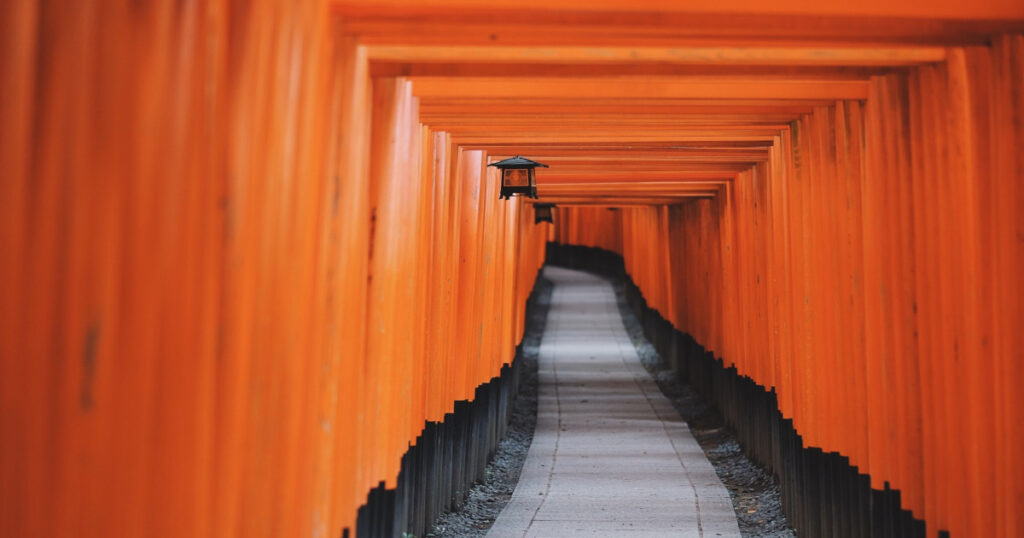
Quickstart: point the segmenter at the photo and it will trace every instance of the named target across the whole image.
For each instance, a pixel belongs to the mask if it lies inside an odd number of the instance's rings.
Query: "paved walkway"
[[[539,405],[536,432],[514,495],[487,535],[491,537],[641,536],[740,537],[729,495],[687,427],[640,363],[624,327],[611,285],[603,279],[578,271],[548,267],[543,273],[556,284],[539,355]]]

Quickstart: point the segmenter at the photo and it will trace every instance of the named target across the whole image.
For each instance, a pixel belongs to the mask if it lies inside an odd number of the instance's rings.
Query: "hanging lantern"
[[[522,194],[532,198],[537,198],[535,171],[533,170],[538,166],[547,168],[547,165],[518,156],[489,164],[488,166],[495,166],[501,170],[501,181],[500,198],[508,199],[514,194]]]
[[[535,203],[534,205],[535,219],[535,225],[544,222],[553,223],[553,210],[555,206],[554,204],[542,203]]]

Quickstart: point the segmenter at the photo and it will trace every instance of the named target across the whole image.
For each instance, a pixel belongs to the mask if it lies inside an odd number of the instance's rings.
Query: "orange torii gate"
[[[0,534],[7,536],[337,536],[354,525],[370,491],[396,487],[403,458],[428,423],[438,423],[506,371],[522,333],[524,307],[549,240],[617,252],[650,307],[676,330],[776,396],[779,410],[809,447],[843,455],[879,489],[888,484],[932,536],[1022,536],[1024,410],[1015,394],[1022,359],[1024,196],[1024,6],[1018,1],[699,2],[510,0],[225,2],[12,2],[0,4],[0,208]],[[551,163],[539,178],[540,202],[558,202],[554,226],[534,225],[528,201],[500,202],[491,162],[515,153]]]

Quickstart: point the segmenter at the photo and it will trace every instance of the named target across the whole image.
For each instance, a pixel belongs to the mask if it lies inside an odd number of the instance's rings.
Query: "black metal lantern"
[[[534,203],[535,221],[535,225],[544,222],[553,223],[553,210],[555,206],[554,204],[542,203]]]
[[[537,198],[535,171],[533,170],[538,166],[547,168],[547,165],[518,156],[489,164],[488,166],[495,166],[501,170],[501,181],[500,198],[508,199],[514,194],[523,194],[533,198]]]

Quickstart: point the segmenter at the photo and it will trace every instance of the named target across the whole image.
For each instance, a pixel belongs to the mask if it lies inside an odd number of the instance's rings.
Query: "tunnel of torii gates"
[[[425,432],[484,394],[510,367],[523,331],[525,305],[549,247],[618,255],[650,310],[723,378],[751,381],[800,437],[801,447],[768,445],[781,458],[831,454],[869,481],[872,490],[898,492],[899,506],[926,525],[928,536],[1024,536],[1024,407],[1018,386],[1024,361],[1024,7],[1018,0],[841,2],[720,0],[713,2],[526,0],[210,2],[50,2],[15,0],[0,4],[0,502],[0,536],[354,536],[361,506],[399,486],[404,458]],[[498,200],[498,172],[486,164],[515,155],[537,159],[539,199]],[[823,479],[808,490],[844,510],[866,510]],[[788,511],[799,514],[800,483],[786,491],[788,466],[780,465]],[[534,202],[556,203],[554,224],[534,224]],[[755,417],[740,418],[734,429],[758,428]],[[711,396],[727,407],[731,392]]]

